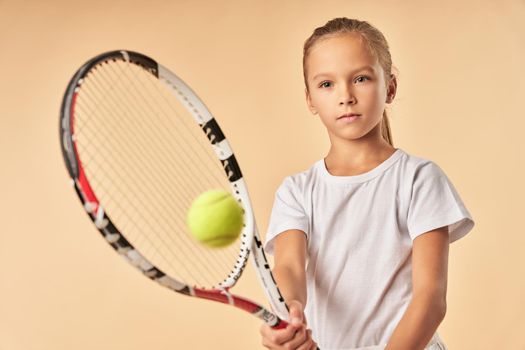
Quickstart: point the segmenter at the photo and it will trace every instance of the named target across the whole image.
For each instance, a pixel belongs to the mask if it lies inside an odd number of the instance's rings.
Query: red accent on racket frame
[[[78,178],[78,184],[80,188],[81,192],[85,197],[85,201],[95,206],[91,209],[91,213],[94,215],[97,211],[99,207],[100,203],[94,192],[91,187],[86,177],[81,160],[78,153],[75,139],[72,143],[75,154],[79,173]],[[73,95],[70,114],[71,118],[70,123],[71,133],[74,137],[74,111],[77,100],[78,92]]]
[[[223,290],[207,290],[196,288],[194,288],[195,296],[206,299],[226,304],[230,304],[230,301],[233,302],[233,306],[253,314],[257,314],[259,312],[265,312],[264,308],[249,300],[229,293],[227,289]],[[288,323],[285,321],[277,318],[277,323],[271,327],[277,329],[282,329],[287,327]]]

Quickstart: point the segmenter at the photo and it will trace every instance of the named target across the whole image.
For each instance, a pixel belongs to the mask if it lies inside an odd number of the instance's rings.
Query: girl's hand
[[[260,331],[262,338],[262,345],[271,350],[317,350],[317,345],[313,340],[311,336],[311,330],[306,328],[306,320],[303,311],[303,307],[301,303],[296,300],[289,302],[290,320],[291,321],[287,327],[283,329],[275,330],[266,324],[261,325]]]

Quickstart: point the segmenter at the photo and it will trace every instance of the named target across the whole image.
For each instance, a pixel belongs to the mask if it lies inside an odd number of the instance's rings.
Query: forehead
[[[372,66],[376,72],[380,69],[378,61],[374,54],[370,50],[367,45],[365,40],[358,33],[343,33],[321,39],[312,46],[307,56],[306,64],[309,75],[314,74],[318,71],[327,71],[343,69],[352,69],[363,66],[368,65]]]

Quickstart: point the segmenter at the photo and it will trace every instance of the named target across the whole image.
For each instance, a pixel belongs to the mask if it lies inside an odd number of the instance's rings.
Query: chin
[[[344,139],[350,141],[354,141],[366,138],[368,138],[373,135],[372,134],[374,130],[374,128],[373,128],[369,130],[364,130],[361,128],[357,129],[347,130],[337,130],[339,131],[333,134],[338,138]]]

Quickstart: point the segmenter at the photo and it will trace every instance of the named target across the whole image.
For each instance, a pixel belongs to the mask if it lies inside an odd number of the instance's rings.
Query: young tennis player
[[[274,330],[264,324],[261,328],[262,344],[269,349],[356,349],[418,350],[423,349],[447,349],[436,331],[444,318],[446,309],[447,273],[449,244],[467,234],[474,227],[474,221],[448,177],[436,163],[413,155],[394,147],[385,108],[395,98],[397,82],[391,71],[392,62],[387,42],[381,33],[367,22],[337,17],[316,30],[304,45],[303,65],[307,104],[311,112],[320,118],[327,130],[331,145],[326,157],[315,162],[309,169],[285,178],[276,193],[266,239],[266,250],[275,257],[274,275],[290,310],[291,325],[282,330]]]

